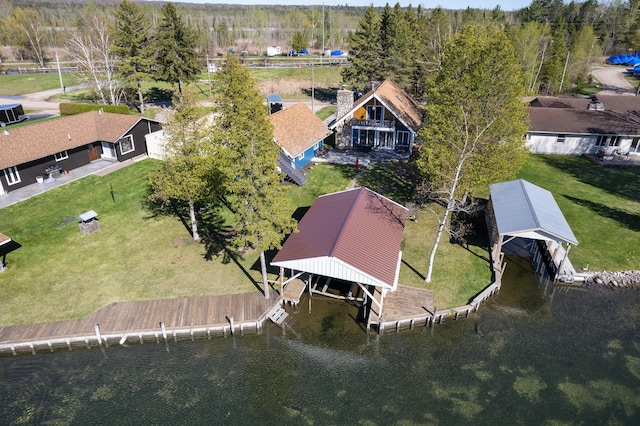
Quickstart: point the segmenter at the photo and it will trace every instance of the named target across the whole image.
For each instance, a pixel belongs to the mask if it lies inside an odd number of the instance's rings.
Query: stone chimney
[[[337,91],[336,106],[336,119],[338,120],[344,116],[352,110],[354,105],[354,95],[353,91],[342,88]]]

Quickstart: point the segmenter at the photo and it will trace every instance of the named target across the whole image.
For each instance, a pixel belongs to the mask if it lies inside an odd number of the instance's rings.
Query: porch
[[[349,149],[327,149],[322,151],[313,161],[318,162],[326,162],[334,164],[346,164],[355,165],[357,158],[359,166],[368,167],[375,164],[386,164],[394,162],[408,162],[410,155],[408,152],[399,152],[388,149],[373,149],[366,151],[351,148]]]

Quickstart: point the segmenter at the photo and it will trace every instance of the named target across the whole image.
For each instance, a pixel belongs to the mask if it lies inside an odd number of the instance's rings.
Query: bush
[[[128,106],[124,105],[99,105],[95,104],[75,103],[70,103],[60,103],[60,115],[73,115],[82,113],[90,111],[100,110],[101,109],[105,112],[125,114],[130,114],[131,112]]]

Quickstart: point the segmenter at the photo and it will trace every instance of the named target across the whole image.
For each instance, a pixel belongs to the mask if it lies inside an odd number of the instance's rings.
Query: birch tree
[[[15,7],[7,25],[11,30],[11,34],[15,44],[31,54],[41,68],[45,67],[46,58],[44,50],[48,37],[43,20],[35,9]]]
[[[524,89],[519,65],[516,61],[512,44],[502,29],[492,24],[485,26],[474,24],[468,26],[455,36],[445,49],[442,59],[442,66],[428,92],[425,125],[420,131],[422,143],[418,164],[432,200],[444,205],[444,212],[438,216],[438,226],[435,241],[429,257],[426,283],[431,281],[436,251],[444,231],[448,229],[452,212],[464,209],[468,199],[475,189],[484,189],[488,184],[513,177],[526,161],[526,150],[523,137],[527,129],[526,105],[523,101]]]
[[[110,36],[108,23],[104,17],[96,14],[88,18],[87,28],[79,28],[70,34],[66,43],[70,58],[78,65],[80,77],[86,84],[90,85],[103,104],[116,105],[120,103],[123,90],[116,76],[116,57],[111,52],[112,40]]]

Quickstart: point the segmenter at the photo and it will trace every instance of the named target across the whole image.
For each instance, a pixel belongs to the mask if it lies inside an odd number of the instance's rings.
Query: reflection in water
[[[270,325],[261,334],[171,343],[169,354],[164,345],[148,344],[23,356],[0,359],[0,423],[147,424],[223,423],[228,424],[356,424],[418,423],[423,424],[539,424],[543,423],[588,424],[640,424],[640,325],[638,309],[640,290],[560,290],[545,300],[525,260],[510,260],[504,286],[498,296],[482,307],[479,313],[458,321],[381,336],[365,333],[354,321],[358,308],[340,301],[313,297],[310,312],[307,299],[292,313],[286,332]]]

